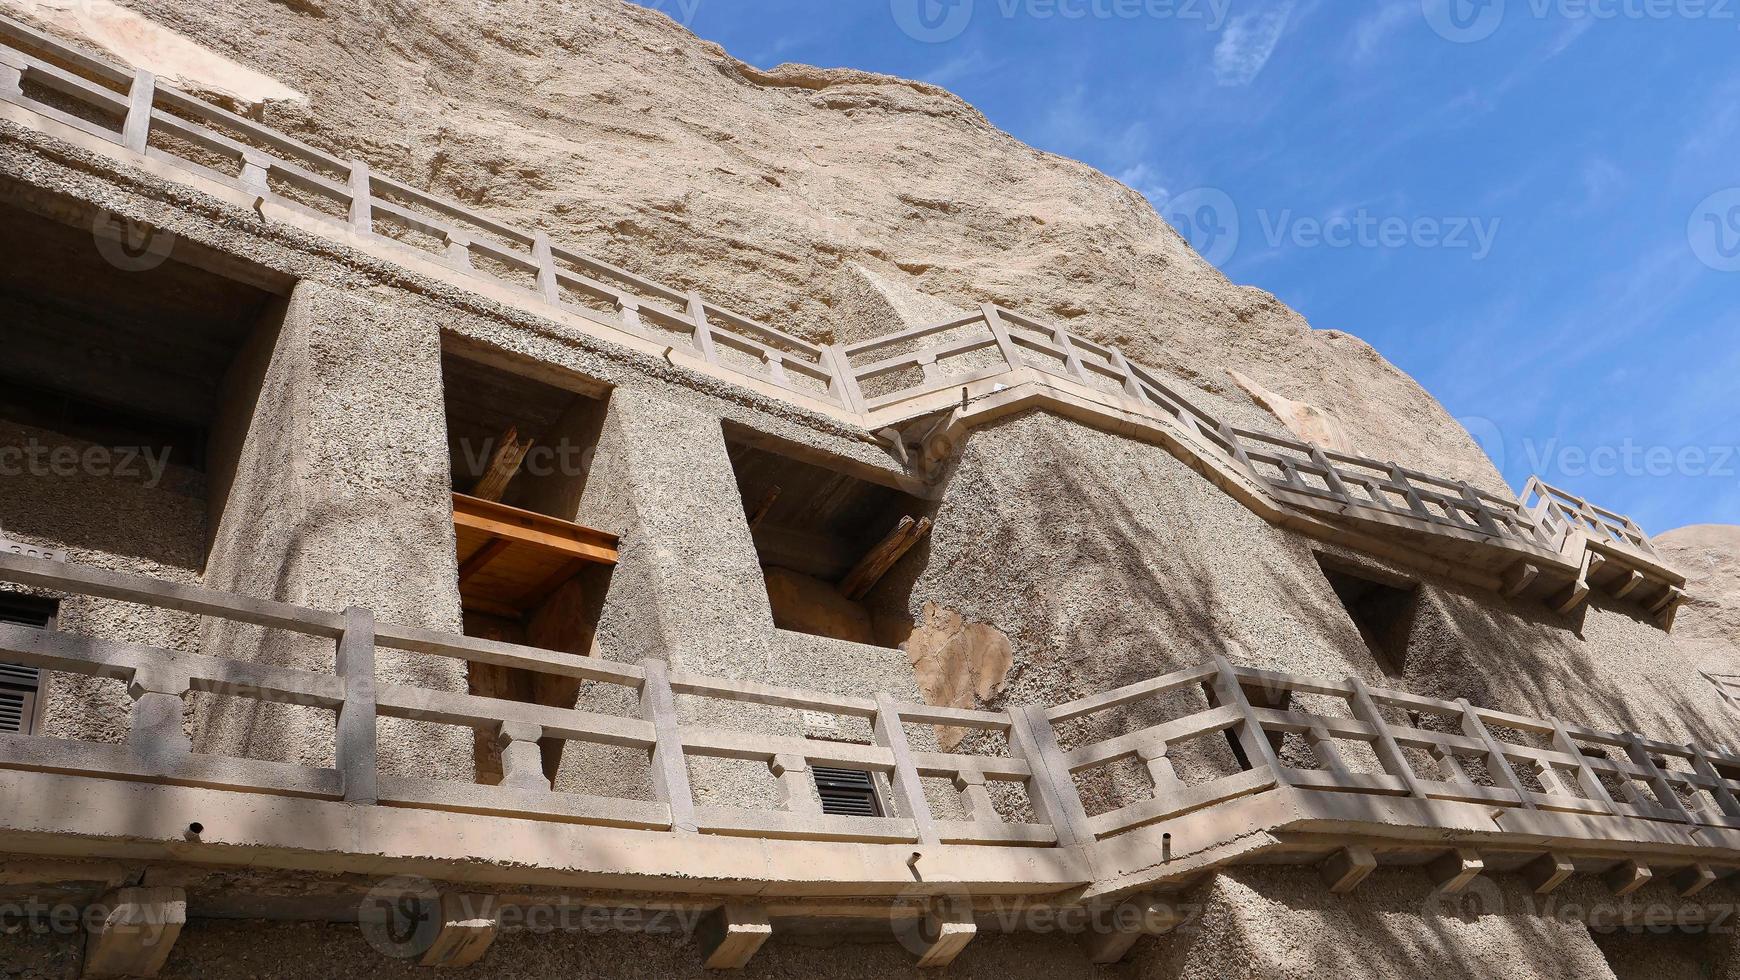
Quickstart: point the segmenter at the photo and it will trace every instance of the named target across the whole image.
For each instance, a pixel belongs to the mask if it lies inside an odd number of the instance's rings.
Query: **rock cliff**
[[[269,122],[326,149],[574,244],[815,340],[858,339],[991,300],[1059,322],[1205,388],[1248,403],[1227,372],[1236,369],[1270,392],[1339,418],[1361,452],[1498,488],[1500,477],[1469,435],[1417,384],[1352,335],[1317,329],[1261,289],[1233,284],[1195,254],[1143,197],[1088,166],[1028,147],[943,88],[859,71],[784,65],[764,71],[739,61],[657,12],[617,0],[141,0],[118,2],[237,65],[223,73],[258,71],[304,97],[268,100],[256,110]],[[13,9],[36,7],[40,23],[68,0],[2,0]]]
[[[1687,641],[1695,641],[1725,663],[1703,665],[1705,669],[1740,673],[1740,593],[1740,525],[1690,525],[1654,537],[1654,542],[1667,559],[1688,576],[1689,601],[1676,618],[1676,636]]]

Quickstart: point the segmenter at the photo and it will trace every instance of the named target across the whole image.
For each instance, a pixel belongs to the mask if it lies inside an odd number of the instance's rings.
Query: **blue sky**
[[[1320,328],[1344,329],[1369,341],[1464,419],[1517,487],[1533,472],[1635,518],[1652,533],[1690,523],[1740,521],[1740,0],[661,0],[649,3],[760,67],[788,61],[880,71],[945,84],[1024,142],[1086,162],[1140,190],[1233,280],[1270,290]]]

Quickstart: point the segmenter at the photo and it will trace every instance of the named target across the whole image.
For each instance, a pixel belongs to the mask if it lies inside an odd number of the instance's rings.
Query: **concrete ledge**
[[[915,894],[1052,895],[1086,886],[1092,875],[1078,850],[1062,848],[891,845],[757,839],[574,825],[468,814],[279,797],[45,773],[0,772],[0,852],[55,857],[161,860],[216,867],[236,866],[376,875],[416,875],[437,881],[607,889],[663,894],[890,897]],[[908,862],[915,851],[923,854],[924,881],[917,881]],[[187,839],[193,823],[203,825],[198,842]]]

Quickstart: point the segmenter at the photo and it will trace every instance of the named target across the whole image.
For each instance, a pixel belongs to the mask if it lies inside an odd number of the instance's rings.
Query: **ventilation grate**
[[[32,705],[32,698],[26,692],[4,689],[0,689],[0,733],[28,734],[28,726]]]
[[[824,814],[844,816],[879,817],[883,815],[873,776],[866,771],[813,766],[812,771]]]
[[[7,663],[0,663],[0,684],[24,687],[34,689],[39,686],[39,672],[37,668]]]

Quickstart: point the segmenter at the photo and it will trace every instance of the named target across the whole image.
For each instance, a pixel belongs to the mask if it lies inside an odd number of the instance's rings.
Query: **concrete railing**
[[[277,667],[26,627],[0,626],[0,659],[46,670],[121,680],[134,698],[128,741],[120,746],[41,736],[0,736],[0,767],[669,833],[894,844],[956,844],[1082,847],[1248,796],[1280,789],[1451,802],[1702,827],[1740,828],[1740,755],[1721,745],[1678,744],[1373,687],[1356,678],[1337,681],[1234,666],[1224,659],[1055,706],[986,711],[912,704],[885,695],[847,696],[669,671],[662,660],[624,664],[377,622],[367,610],[323,611],[36,558],[0,554],[0,582],[161,608],[301,634],[334,644],[333,673]],[[184,698],[195,691],[335,712],[334,769],[198,754],[184,730]],[[625,717],[380,682],[374,667],[381,648],[578,678],[635,692],[639,708]],[[502,747],[503,782],[493,786],[386,773],[377,762],[377,723],[382,717],[464,727],[488,734]],[[656,800],[625,799],[555,792],[545,773],[538,741],[551,738],[645,752]],[[679,717],[677,697],[787,708],[865,719],[874,734],[869,745],[688,724]],[[689,762],[703,757],[765,764],[779,787],[780,810],[698,805],[690,787]],[[812,765],[853,768],[885,775],[900,813],[885,817],[824,816],[804,783]],[[1147,766],[1152,795],[1091,816],[1077,778],[1133,759]],[[1059,728],[1114,710],[1148,719],[1156,706],[1196,700],[1203,706],[1106,738],[1063,749]],[[949,726],[993,734],[1004,755],[917,751],[907,740],[911,725]],[[1223,733],[1229,736],[1236,767],[1202,776],[1200,751],[1188,783],[1175,767],[1182,745]],[[925,780],[944,779],[958,795],[966,819],[938,819]],[[1027,805],[994,800],[987,783],[1024,787]],[[1035,822],[1011,824],[1001,813],[1030,811]]]
[[[1580,531],[1606,546],[1620,548],[1647,559],[1659,560],[1659,554],[1650,538],[1631,518],[1594,505],[1584,499],[1546,483],[1538,477],[1532,477],[1524,489],[1521,507],[1536,519],[1554,547],[1562,547],[1574,531]]]
[[[1153,797],[1092,817],[1090,826],[1096,840],[1279,787],[1326,793],[1469,803],[1501,808],[1662,822],[1693,827],[1740,828],[1740,755],[1724,745],[1668,743],[1634,733],[1601,731],[1551,718],[1536,718],[1371,686],[1356,678],[1337,681],[1233,666],[1222,660],[1049,709],[1046,717],[1055,725],[1203,685],[1209,707],[1066,752],[1069,771],[1085,774],[1133,758],[1146,764],[1154,786]],[[1177,747],[1223,730],[1234,734],[1239,771],[1186,785],[1173,770]]]
[[[1127,359],[1119,350],[992,304],[956,320],[845,345],[817,345],[707,301],[696,293],[664,285],[551,241],[547,235],[508,224],[391,179],[156,81],[152,75],[98,59],[9,18],[0,17],[0,100],[153,160],[171,165],[309,219],[328,233],[419,251],[450,273],[507,287],[523,300],[574,314],[599,336],[684,349],[710,368],[797,397],[874,432],[935,410],[941,393],[977,385],[981,390],[1037,376],[1080,387],[1198,437],[1180,444],[1187,452],[1214,454],[1212,464],[1247,472],[1273,501],[1331,520],[1364,519],[1369,526],[1445,538],[1443,552],[1458,556],[1467,543],[1495,552],[1522,592],[1540,570],[1529,565],[1558,554],[1566,579],[1583,566],[1584,539],[1567,531],[1574,526],[1654,559],[1649,538],[1630,521],[1540,484],[1541,502],[1530,507],[1456,482],[1366,458],[1329,452],[1303,442],[1233,427],[1194,406],[1153,371]],[[1685,579],[1652,561],[1647,567],[1667,609],[1677,601]],[[1578,602],[1589,590],[1580,580],[1571,586]]]
[[[296,796],[687,833],[892,843],[1050,845],[1060,840],[1049,824],[1005,824],[992,806],[986,783],[1026,785],[1036,813],[1055,812],[1058,789],[1035,785],[1031,757],[1049,743],[1031,715],[924,706],[884,696],[852,697],[669,671],[662,660],[623,664],[431,631],[376,623],[368,610],[328,612],[41,559],[0,554],[0,582],[162,608],[299,634],[335,644],[336,671],[326,674],[0,624],[0,660],[51,671],[121,680],[134,699],[128,742],[118,746],[36,736],[0,736],[0,767],[69,772]],[[197,754],[183,729],[184,697],[195,692],[327,710],[336,713],[334,769]],[[620,716],[378,682],[374,657],[380,648],[585,679],[635,692],[640,707],[636,716]],[[381,717],[471,728],[495,738],[502,751],[503,780],[497,787],[383,773],[377,762],[376,727]],[[630,800],[554,792],[542,768],[540,739],[590,743],[646,752],[656,800]],[[865,745],[690,725],[679,721],[678,695],[863,718],[873,726],[873,744]],[[697,805],[689,784],[688,761],[705,758],[762,762],[779,782],[784,811]],[[901,814],[888,817],[824,816],[802,784],[813,765],[861,769],[886,776]],[[1012,752],[1004,757],[914,750],[908,743],[907,725],[939,725],[1000,733]],[[935,819],[923,780],[946,778],[959,794],[967,820]]]

